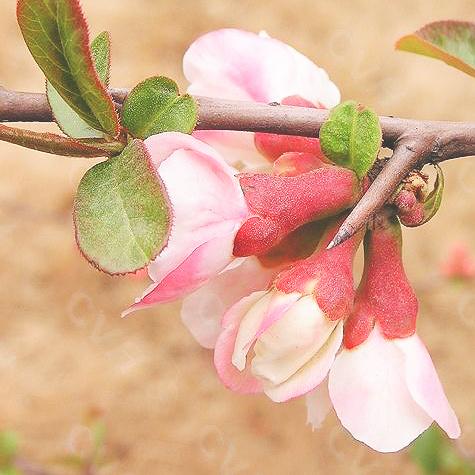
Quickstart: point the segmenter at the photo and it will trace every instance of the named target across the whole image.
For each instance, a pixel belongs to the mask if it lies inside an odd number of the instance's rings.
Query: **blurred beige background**
[[[143,289],[146,281],[106,277],[88,265],[75,248],[70,211],[76,184],[93,161],[52,157],[0,143],[0,165],[0,429],[16,430],[23,440],[24,456],[46,464],[59,453],[78,450],[78,438],[84,437],[83,416],[91,410],[102,411],[108,432],[107,451],[114,462],[100,473],[124,475],[173,474],[417,474],[406,453],[380,455],[353,441],[331,414],[320,431],[313,433],[305,424],[306,413],[302,399],[280,406],[263,397],[244,397],[230,393],[217,381],[208,352],[199,348],[177,318],[177,306],[170,305],[143,312],[123,321],[118,315]],[[355,98],[385,114],[437,119],[473,120],[475,111],[475,81],[440,62],[393,51],[394,40],[432,20],[450,18],[475,20],[475,0],[326,1],[304,0],[261,2],[229,0],[82,0],[94,34],[108,28],[113,38],[112,85],[128,87],[153,74],[169,75],[185,86],[180,60],[188,45],[200,34],[220,27],[236,27],[257,31],[262,29],[299,49],[327,71],[341,89],[343,98]],[[429,346],[449,398],[460,417],[464,432],[461,442],[466,449],[475,449],[475,375],[473,353],[475,334],[475,285],[453,286],[438,284],[437,267],[453,240],[463,240],[475,251],[475,158],[446,163],[447,191],[440,214],[424,228],[405,231],[408,273],[422,298],[419,332]],[[28,53],[15,22],[15,1],[0,0],[0,84],[12,89],[40,91],[44,80]]]

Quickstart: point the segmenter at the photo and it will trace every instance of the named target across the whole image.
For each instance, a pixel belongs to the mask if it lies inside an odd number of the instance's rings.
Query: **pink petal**
[[[266,293],[255,305],[251,307],[241,321],[236,340],[234,352],[232,358],[233,363],[240,371],[245,367],[247,354],[257,339],[267,328],[284,315],[284,314],[298,298],[298,294],[290,295],[271,291]]]
[[[280,101],[289,96],[299,96],[316,105],[331,108],[340,101],[339,91],[329,79],[325,71],[317,66],[299,52],[284,43],[266,36],[235,29],[223,29],[206,34],[195,41],[185,54],[183,62],[184,73],[190,84],[188,92],[192,94],[228,99],[261,102]],[[254,134],[242,132],[212,131],[194,132],[198,137],[218,148],[229,163],[243,163],[251,167],[262,166],[267,163],[257,152],[254,145]]]
[[[329,393],[337,415],[343,425],[356,438],[379,452],[393,452],[404,448],[430,426],[433,420],[414,399],[407,386],[406,375],[406,362],[404,354],[393,340],[386,340],[381,334],[379,327],[376,327],[364,343],[350,350],[343,350],[336,358],[329,375]]]
[[[211,147],[188,135],[176,133],[165,133],[150,137],[145,142],[166,188],[173,214],[172,228],[167,246],[149,267],[149,273],[154,282],[159,282],[198,247],[211,239],[221,235],[226,235],[239,227],[242,220],[248,213],[244,198],[238,181],[234,176],[235,170],[228,166],[220,156]]]
[[[166,247],[148,267],[149,275],[156,283],[147,290],[139,305],[134,305],[133,310],[155,303],[167,301],[180,297],[184,293],[191,291],[227,266],[232,259],[232,244],[236,232],[249,213],[238,181],[234,175],[236,171],[225,163],[218,153],[206,144],[188,135],[171,132],[153,136],[144,141],[166,189],[173,213],[171,231]]]
[[[210,130],[199,130],[193,132],[193,136],[210,145],[224,157],[227,163],[240,168],[244,165],[249,169],[255,170],[261,167],[268,166],[268,162],[257,150],[254,143],[254,133],[250,132]]]
[[[313,430],[321,428],[324,420],[332,408],[332,403],[328,391],[328,383],[325,381],[320,384],[312,391],[306,394],[305,399],[307,410],[307,424],[311,425]]]
[[[133,312],[150,306],[156,304],[169,302],[178,299],[182,296],[196,289],[206,282],[220,270],[228,265],[232,251],[234,232],[228,236],[220,236],[207,242],[196,249],[176,268],[173,270],[158,283],[149,287],[142,298],[138,299],[136,303],[123,312],[122,316],[125,316]]]
[[[268,285],[277,272],[277,268],[264,268],[256,257],[235,260],[240,264],[230,266],[207,283],[184,299],[181,311],[181,316],[184,323],[198,342],[206,348],[213,348],[221,329],[220,322],[225,311],[240,299],[258,290],[266,289]]]
[[[335,359],[336,354],[340,348],[343,336],[343,325],[340,321],[335,327],[333,331],[328,337],[326,344],[319,349],[305,364],[288,379],[284,382],[276,386],[268,385],[264,385],[264,391],[266,395],[276,402],[284,402],[307,393],[317,387],[326,377]]]
[[[329,79],[325,71],[287,44],[269,37],[235,29],[222,29],[204,35],[196,40],[185,54],[183,62],[184,73],[190,84],[188,91],[193,94],[231,99],[264,102],[280,101],[285,97],[297,95],[315,104],[319,103],[330,109],[340,101],[339,91]]]
[[[411,337],[399,340],[395,340],[395,343],[405,357],[405,367],[407,384],[410,392],[413,398],[426,413],[437,422],[450,438],[458,438],[461,432],[457,417],[445,395],[444,391],[430,356],[425,346],[418,336],[415,335]]]
[[[217,340],[214,355],[214,362],[218,375],[226,387],[234,391],[242,393],[254,393],[261,392],[262,388],[262,383],[252,375],[248,365],[243,371],[239,371],[232,362],[232,358],[236,342],[236,339],[241,321],[243,318],[255,304],[265,296],[266,292],[256,292],[242,299],[230,308],[225,315],[223,319],[223,329]]]

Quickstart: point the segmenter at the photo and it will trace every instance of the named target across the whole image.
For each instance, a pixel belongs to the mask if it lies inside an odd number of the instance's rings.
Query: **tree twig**
[[[458,157],[475,156],[475,122],[427,121],[381,116],[380,121],[383,133],[383,145],[395,150],[393,155],[371,185],[366,193],[350,214],[331,243],[332,247],[344,242],[366,223],[371,216],[381,207],[394,191],[400,182],[413,168],[432,162],[440,162]],[[328,110],[227,100],[205,97],[195,97],[199,106],[198,130],[227,130],[271,133],[312,137],[317,137],[321,126],[328,119]],[[51,122],[53,117],[45,94],[19,92],[0,89],[0,122]],[[116,103],[120,105],[126,99],[129,89],[111,89],[110,91]]]

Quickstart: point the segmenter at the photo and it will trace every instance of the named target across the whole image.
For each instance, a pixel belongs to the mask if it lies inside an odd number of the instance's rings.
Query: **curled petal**
[[[158,283],[150,286],[146,291],[142,298],[138,299],[136,303],[123,312],[122,316],[126,316],[135,311],[160,303],[165,303],[178,299],[182,296],[196,289],[206,282],[229,263],[232,252],[232,244],[234,233],[230,236],[220,236],[203,244],[193,251],[177,268],[173,270]]]
[[[458,438],[460,435],[460,427],[456,416],[445,394],[441,383],[439,379],[431,358],[424,344],[417,335],[407,338],[394,341],[404,355],[405,359],[406,380],[410,392],[415,401],[423,408],[430,417],[434,419],[450,438]]]
[[[243,370],[246,364],[246,358],[249,351],[258,338],[272,325],[278,321],[293,304],[299,298],[299,294],[288,294],[277,292],[269,292],[253,306],[242,319],[236,340],[235,347],[232,359],[233,363],[239,370]]]
[[[236,260],[226,269],[197,290],[186,297],[183,302],[181,313],[181,317],[184,323],[198,342],[206,348],[213,348],[221,329],[221,320],[226,310],[243,297],[261,289],[266,289],[269,283],[276,273],[277,269],[263,267],[257,258],[252,257]]]
[[[223,319],[223,329],[217,340],[214,355],[214,362],[218,375],[226,387],[234,391],[242,393],[254,393],[262,391],[262,383],[251,374],[249,366],[245,367],[242,371],[238,370],[232,361],[233,354],[235,350],[236,340],[240,325],[242,319],[249,311],[266,293],[264,290],[260,292],[256,292],[242,299],[230,308],[226,313]]]
[[[255,355],[252,362],[252,370],[255,375],[267,381],[273,386],[280,384],[287,380],[300,368],[306,363],[323,347],[334,328],[336,324],[326,319],[323,313],[319,308],[312,296],[304,296],[294,303],[279,320],[270,326],[257,340],[254,347]]]

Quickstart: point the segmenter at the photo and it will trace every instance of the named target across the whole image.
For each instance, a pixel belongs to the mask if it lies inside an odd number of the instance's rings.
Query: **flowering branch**
[[[428,163],[436,163],[455,158],[475,155],[475,122],[428,121],[381,116],[380,120],[383,136],[383,145],[394,150],[393,156],[377,176],[365,194],[347,218],[330,244],[330,248],[342,243],[360,229],[391,195],[404,177],[413,169]],[[203,97],[195,97],[199,106],[198,120],[196,130],[228,130],[272,133],[310,137],[317,137],[321,126],[328,118],[328,110],[275,104],[268,104]],[[0,89],[0,122],[49,122],[54,120],[45,94],[9,91],[5,89]],[[130,91],[126,89],[112,89],[111,93],[116,104],[119,108]]]

